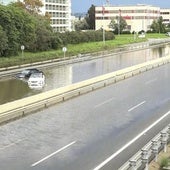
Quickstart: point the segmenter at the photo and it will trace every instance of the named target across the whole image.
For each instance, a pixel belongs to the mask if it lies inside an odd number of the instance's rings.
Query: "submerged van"
[[[39,89],[44,87],[45,85],[45,76],[43,72],[38,72],[40,73],[35,73],[31,74],[31,75],[28,80],[28,86],[33,89],[34,88],[38,88]]]

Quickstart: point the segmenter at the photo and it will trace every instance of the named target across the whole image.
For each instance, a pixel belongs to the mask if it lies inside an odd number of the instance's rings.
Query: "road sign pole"
[[[65,54],[67,50],[67,48],[65,47],[63,47],[62,50],[64,54],[64,61],[65,59]]]

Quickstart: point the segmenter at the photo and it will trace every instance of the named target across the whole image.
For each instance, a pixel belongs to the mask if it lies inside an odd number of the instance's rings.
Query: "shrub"
[[[143,30],[139,31],[138,34],[141,34],[146,32]]]
[[[132,33],[128,30],[126,31],[122,31],[122,34],[130,34]]]
[[[167,167],[168,166],[169,160],[167,157],[163,157],[160,161],[160,170],[164,169],[163,168],[163,167]]]
[[[103,31],[101,30],[97,30],[99,31],[84,31],[86,32],[80,31],[76,31],[61,33],[58,34],[59,38],[59,40],[60,38],[63,45],[72,44],[78,44],[87,42],[91,42],[102,41],[103,39]],[[105,39],[107,40],[111,40],[115,39],[115,37],[113,33],[114,32],[105,31]]]

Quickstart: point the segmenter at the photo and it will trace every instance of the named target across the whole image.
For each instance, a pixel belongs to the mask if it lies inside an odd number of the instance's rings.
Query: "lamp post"
[[[120,35],[120,20],[121,14],[121,10],[119,9],[118,24],[118,35]]]
[[[103,30],[103,43],[105,46],[105,36],[104,23],[104,16],[105,10],[104,6],[102,6],[102,10],[103,18],[102,16],[103,24],[102,28]]]
[[[103,43],[105,46],[105,31],[103,26]]]

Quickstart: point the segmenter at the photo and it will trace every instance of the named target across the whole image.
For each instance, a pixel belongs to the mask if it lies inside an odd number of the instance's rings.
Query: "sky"
[[[116,5],[114,6],[123,5],[129,5],[144,4],[156,6],[163,8],[170,8],[170,0],[109,0],[111,5]],[[96,6],[100,6],[105,4],[107,0],[71,0],[72,6],[72,13],[87,12],[89,8],[90,8],[92,4]]]

